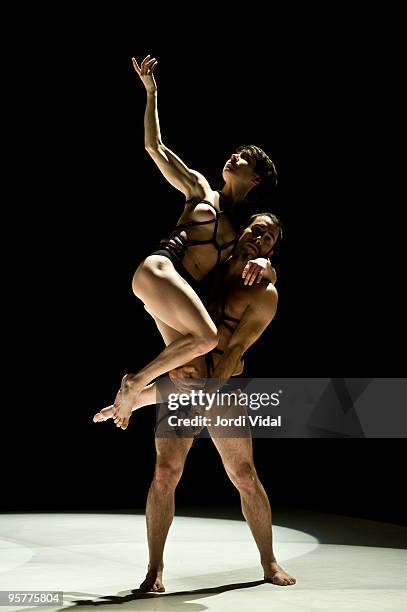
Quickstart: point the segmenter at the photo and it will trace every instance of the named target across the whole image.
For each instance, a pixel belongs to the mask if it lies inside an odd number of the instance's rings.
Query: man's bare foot
[[[102,422],[107,420],[113,417],[113,405],[110,405],[94,415],[93,420],[93,422]]]
[[[270,582],[276,585],[284,586],[288,586],[296,584],[296,579],[291,576],[280,567],[277,562],[272,562],[268,568],[264,568],[264,578],[265,582]]]
[[[139,588],[143,592],[154,592],[161,593],[165,592],[165,588],[162,582],[162,574],[163,570],[155,570],[149,569],[146,576],[145,580],[141,584]]]

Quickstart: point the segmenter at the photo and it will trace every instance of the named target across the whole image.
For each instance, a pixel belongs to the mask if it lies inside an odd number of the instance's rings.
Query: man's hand
[[[149,59],[151,55],[147,55],[142,61],[140,67],[133,56],[132,59],[133,66],[136,72],[139,76],[145,87],[148,94],[154,94],[157,90],[157,85],[153,74],[154,70],[158,63],[156,58]]]
[[[244,280],[244,285],[251,285],[255,282],[259,283],[263,278],[275,284],[276,280],[276,273],[269,260],[265,258],[257,258],[257,259],[248,261],[245,267],[242,272],[242,277]]]
[[[174,384],[177,390],[186,393],[190,393],[194,389],[198,390],[202,388],[202,378],[204,378],[204,373],[198,371],[197,367],[193,365],[184,365],[174,369],[169,372],[169,377]]]

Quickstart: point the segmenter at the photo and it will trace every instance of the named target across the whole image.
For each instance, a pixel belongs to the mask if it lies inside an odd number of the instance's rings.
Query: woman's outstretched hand
[[[153,72],[159,62],[154,57],[150,59],[150,55],[147,55],[142,61],[140,67],[133,56],[132,59],[133,67],[143,83],[146,89],[147,93],[155,93],[157,90],[157,86]]]

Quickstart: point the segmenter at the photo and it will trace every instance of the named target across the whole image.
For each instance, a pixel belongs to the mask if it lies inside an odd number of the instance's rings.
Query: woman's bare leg
[[[140,265],[133,278],[133,291],[144,303],[148,311],[166,325],[180,334],[179,338],[170,343],[157,357],[135,375],[124,376],[120,390],[114,403],[113,413],[122,428],[126,430],[133,406],[142,390],[155,378],[190,361],[196,357],[207,353],[217,345],[217,332],[216,327],[198,296],[190,286],[176,271],[171,261],[165,257],[153,255],[149,257]]]
[[[135,402],[132,407],[132,412],[142,407],[149,405],[156,405],[158,397],[158,392],[162,398],[164,395],[164,389],[157,389],[157,383],[149,383],[142,391]],[[166,346],[183,335],[164,323],[158,318],[153,316],[146,307],[146,311],[151,315],[154,320]],[[94,415],[93,420],[95,422],[103,422],[112,418],[113,418],[114,405],[113,404],[103,409]],[[118,419],[114,416],[114,421],[119,428],[120,426]]]
[[[159,331],[166,346],[173,342],[182,336],[182,334],[162,321],[156,316],[148,310],[145,305],[145,310],[149,313],[154,320]]]
[[[149,405],[155,405],[157,402],[157,387],[156,383],[151,383],[145,387],[139,395],[136,401],[132,407],[132,412],[142,407]],[[115,409],[113,404],[103,409],[99,412],[94,415],[93,420],[95,422],[103,422],[109,419],[114,417],[113,410]],[[114,420],[118,427],[120,426],[115,416]]]
[[[132,407],[132,412],[133,412],[147,405],[156,405],[168,401],[169,394],[176,392],[176,390],[170,378],[167,377],[157,382],[153,382],[146,386],[138,396]],[[112,418],[117,426],[121,427],[118,417],[114,416],[114,403],[113,405],[108,406],[95,414],[93,418],[93,422],[103,422]]]

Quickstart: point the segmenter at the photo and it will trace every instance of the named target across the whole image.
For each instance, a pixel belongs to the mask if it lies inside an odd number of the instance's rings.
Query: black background
[[[183,205],[183,196],[166,182],[143,149],[144,90],[129,60],[150,53],[158,57],[159,109],[163,141],[191,167],[201,171],[216,189],[222,185],[220,171],[230,151],[242,143],[255,143],[270,153],[279,171],[279,183],[266,207],[282,218],[285,236],[273,259],[278,272],[279,307],[275,322],[248,357],[246,375],[261,377],[390,377],[403,375],[397,349],[401,342],[399,295],[401,277],[396,268],[402,249],[396,233],[402,226],[395,188],[395,155],[388,137],[394,133],[397,102],[397,32],[391,38],[391,46],[384,42],[396,23],[371,14],[360,19],[342,13],[263,18],[259,10],[238,15],[237,21],[202,20],[200,10],[182,27],[180,8],[165,16],[152,6],[150,14],[47,14],[49,27],[25,29],[15,41],[15,53],[22,61],[16,76],[20,86],[16,107],[20,129],[10,154],[15,163],[16,238],[18,250],[26,252],[15,278],[18,321],[14,324],[12,397],[3,430],[5,461],[3,510],[96,510],[143,507],[154,466],[154,410],[146,408],[135,414],[126,433],[109,423],[93,425],[92,414],[112,401],[124,373],[141,367],[161,350],[161,338],[131,290],[132,273],[139,262],[174,225]],[[273,502],[396,522],[405,521],[400,482],[405,440],[294,439],[254,441],[256,466]],[[229,484],[211,442],[202,439],[194,446],[176,495],[179,506],[237,504],[238,495]]]

